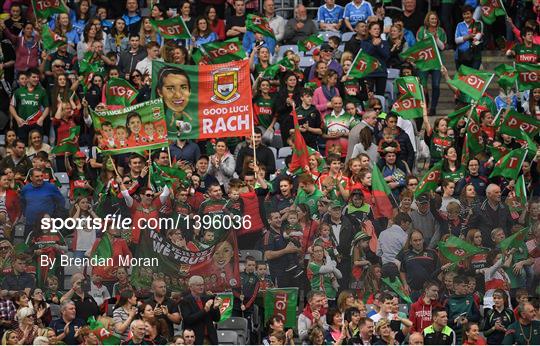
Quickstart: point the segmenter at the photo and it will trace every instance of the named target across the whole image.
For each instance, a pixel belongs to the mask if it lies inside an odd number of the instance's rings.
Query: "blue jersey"
[[[368,17],[374,15],[372,7],[370,3],[366,1],[362,1],[362,3],[358,6],[355,5],[354,2],[348,3],[345,7],[343,18],[348,19],[352,26],[354,28],[358,22],[366,22]]]
[[[332,24],[337,24],[343,17],[344,10],[342,6],[336,5],[331,9],[327,8],[326,4],[319,7],[317,15],[317,21],[321,23]]]

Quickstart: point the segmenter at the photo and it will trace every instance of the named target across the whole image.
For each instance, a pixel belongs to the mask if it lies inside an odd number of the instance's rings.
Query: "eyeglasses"
[[[3,251],[8,250],[11,248],[8,246],[2,246],[1,248],[0,246],[0,251]]]
[[[143,196],[148,197],[153,197],[153,194],[146,194]]]
[[[374,107],[373,110],[376,111],[380,111],[383,109],[379,107]]]
[[[135,74],[131,76],[134,78],[139,78],[142,76],[139,74]]]

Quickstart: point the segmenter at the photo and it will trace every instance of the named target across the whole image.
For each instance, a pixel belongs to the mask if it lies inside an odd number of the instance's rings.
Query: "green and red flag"
[[[181,16],[174,17],[162,20],[158,20],[150,19],[151,23],[161,36],[167,39],[191,39],[191,34],[189,30]]]
[[[438,245],[439,252],[448,260],[453,263],[461,261],[471,256],[481,253],[485,252],[487,250],[475,246],[470,243],[455,236],[451,235],[445,242],[439,242]]]
[[[490,25],[495,22],[497,16],[506,16],[507,14],[503,4],[501,0],[480,0],[481,11],[482,19],[486,24]]]
[[[448,115],[447,118],[449,119],[448,126],[448,127],[453,128],[457,125],[460,120],[467,116],[468,112],[472,109],[472,105],[468,105],[466,106],[461,108]]]
[[[510,152],[510,150],[504,146],[501,145],[496,147],[492,146],[488,146],[489,149],[494,162],[497,162],[500,158],[504,156]]]
[[[194,52],[192,57],[196,65],[197,64],[205,64],[203,65],[225,63],[246,58],[246,54],[239,39],[236,38],[224,41],[218,41],[202,44],[202,49],[198,49]]]
[[[519,91],[531,90],[535,88],[540,87],[540,65],[534,64],[522,63],[518,63],[520,64],[516,64],[516,69],[518,76],[518,85]]]
[[[291,62],[289,58],[285,57],[284,56],[281,60],[276,63],[272,65],[271,65],[264,70],[263,77],[270,78],[275,78],[275,77],[278,73],[282,73],[287,71],[288,70],[292,70],[294,67],[293,63]]]
[[[379,69],[381,65],[378,59],[364,52],[360,49],[354,60],[350,69],[347,75],[354,78],[364,78],[373,72]]]
[[[502,251],[506,251],[507,249],[516,248],[522,246],[527,237],[531,227],[527,227],[513,234],[499,243],[498,246]]]
[[[422,87],[420,86],[420,82],[418,77],[412,76],[405,77],[400,77],[395,80],[395,84],[396,90],[398,90],[400,95],[404,95],[409,93],[411,97],[417,100],[424,100],[424,96]]]
[[[400,57],[404,60],[406,60],[414,63],[417,69],[421,71],[440,70],[442,66],[442,62],[440,54],[435,40],[432,35],[428,35],[424,40],[419,41],[411,47],[406,51],[400,54]]]
[[[79,151],[78,139],[80,132],[80,126],[76,126],[71,128],[70,129],[69,136],[60,141],[51,151],[52,154],[63,154],[69,152],[73,154]]]
[[[516,70],[513,66],[506,64],[499,64],[494,70],[498,78],[498,83],[503,89],[507,90],[514,87],[517,80],[518,74],[517,76]]]
[[[298,47],[299,51],[308,52],[312,50],[314,48],[321,45],[324,41],[324,39],[317,34],[314,34],[305,39],[298,42]]]
[[[296,312],[298,303],[298,288],[271,288],[266,290],[264,297],[264,305],[265,323],[273,316],[280,316],[284,322],[284,327],[289,328],[295,328],[297,324]]]
[[[405,94],[401,95],[398,100],[396,100],[392,107],[392,111],[398,114],[402,118],[410,120],[423,117],[424,108],[422,104],[423,100],[417,100],[411,92],[407,90]]]
[[[403,285],[399,278],[395,276],[394,280],[390,280],[390,278],[384,277],[380,280],[402,298],[402,300],[409,304],[413,303],[409,295],[406,294],[403,290]]]
[[[527,115],[522,114],[512,110],[510,110],[504,118],[500,127],[500,132],[511,136],[519,138],[521,135],[521,131],[523,131],[532,138],[533,138],[539,133],[540,129],[540,120],[533,116]]]
[[[244,59],[223,64],[199,65],[181,65],[168,63],[161,61],[152,60],[152,98],[158,98],[163,101],[164,108],[164,117],[167,128],[164,140],[188,139],[237,138],[252,134],[253,118],[253,107],[251,86],[249,82],[251,73],[248,60]],[[176,96],[166,91],[164,86],[168,83],[183,90]]]
[[[393,215],[393,207],[390,198],[392,192],[379,169],[375,163],[372,170],[372,202],[374,206],[373,210],[373,214],[376,219],[382,217],[391,218]]]
[[[294,128],[294,133],[292,151],[292,156],[291,161],[289,167],[289,172],[295,172],[299,170],[306,170],[305,167],[309,167],[309,155],[307,146],[299,128],[299,123],[297,113],[294,106],[291,114],[293,118]]]
[[[53,51],[62,46],[66,44],[67,44],[67,39],[63,36],[56,33],[47,26],[45,24],[42,28],[42,40],[44,49],[48,51]]]
[[[138,95],[137,89],[126,80],[122,78],[110,78],[106,84],[104,88],[104,93],[106,104],[109,105],[121,106],[126,107],[132,105],[135,101]]]
[[[255,33],[256,32],[268,37],[275,39],[275,35],[273,30],[270,26],[269,22],[263,17],[251,14],[248,14],[246,18],[246,30],[250,31]]]
[[[45,19],[49,19],[52,15],[62,13],[69,13],[69,9],[66,5],[63,0],[32,0],[32,5],[36,18]]]
[[[216,296],[217,297],[221,298],[221,303],[219,307],[220,313],[220,322],[232,317],[234,298],[234,297],[233,293],[229,292],[224,292],[226,293],[217,293]]]
[[[483,151],[482,133],[478,116],[474,108],[471,115],[468,119],[466,127],[467,142],[467,146],[470,152],[475,155]]]
[[[106,329],[102,323],[98,321],[96,321],[94,316],[90,316],[87,321],[91,332],[93,332],[98,339],[99,340],[99,344],[104,345],[118,345],[121,343],[121,339],[110,331]]]
[[[425,174],[421,180],[414,194],[416,198],[422,194],[427,193],[431,191],[435,191],[438,186],[441,179],[442,173],[442,161],[437,163],[427,172]]]
[[[489,84],[494,77],[494,73],[485,72],[474,69],[465,65],[461,65],[457,74],[455,75],[453,80],[449,80],[448,82],[459,90],[469,96],[475,100],[479,100],[483,95]]]
[[[527,149],[523,148],[519,148],[511,151],[497,161],[489,178],[500,176],[510,179],[516,180],[520,173],[521,169],[523,163],[526,158],[527,153]]]
[[[112,245],[111,241],[109,236],[104,234],[101,238],[95,249],[92,252],[91,258],[94,258],[98,260],[104,259],[105,260],[111,258],[113,254]]]

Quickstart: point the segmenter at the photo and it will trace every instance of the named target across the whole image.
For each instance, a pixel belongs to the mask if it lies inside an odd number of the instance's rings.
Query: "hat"
[[[355,243],[356,241],[367,240],[369,241],[371,238],[371,236],[370,236],[363,231],[360,231],[355,234],[352,242]]]
[[[429,198],[426,194],[422,194],[417,198],[416,199],[416,203],[418,204],[422,204],[429,203]]]
[[[336,200],[332,201],[332,202],[329,207],[331,209],[340,208],[340,210],[343,206],[341,202],[337,200]]]
[[[85,153],[84,153],[81,151],[77,151],[74,156],[74,158],[77,158],[86,159],[86,157]]]
[[[334,48],[327,43],[326,42],[321,45],[321,49],[320,50],[322,51],[326,50],[334,52]]]

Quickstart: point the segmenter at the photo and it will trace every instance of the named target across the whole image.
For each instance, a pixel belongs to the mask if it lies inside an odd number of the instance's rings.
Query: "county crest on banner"
[[[252,131],[253,113],[249,63],[247,60],[233,61],[222,64],[196,65],[198,66],[173,64],[153,60],[152,65],[152,98],[162,98],[164,105],[168,139],[202,139],[232,137],[239,137],[250,135]]]

